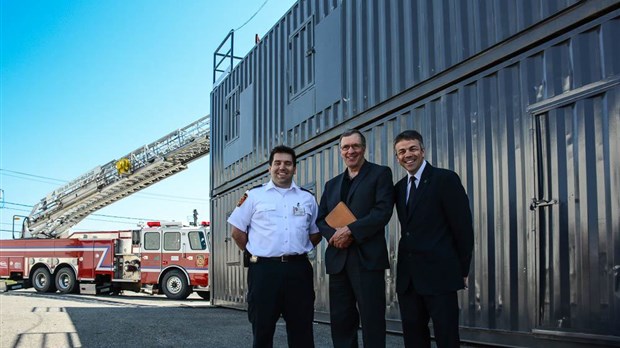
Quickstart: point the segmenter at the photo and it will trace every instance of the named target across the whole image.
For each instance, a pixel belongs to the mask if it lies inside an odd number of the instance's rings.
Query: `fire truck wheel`
[[[40,267],[33,272],[32,279],[32,284],[36,291],[41,292],[55,292],[56,288],[52,277],[50,272],[44,267]]]
[[[162,285],[162,289],[164,293],[168,298],[176,300],[181,300],[185,299],[189,296],[190,290],[185,275],[181,271],[177,270],[172,270],[164,276]]]
[[[75,275],[72,269],[68,267],[64,267],[57,271],[56,272],[55,283],[57,288],[61,293],[65,294],[74,293],[78,289]]]

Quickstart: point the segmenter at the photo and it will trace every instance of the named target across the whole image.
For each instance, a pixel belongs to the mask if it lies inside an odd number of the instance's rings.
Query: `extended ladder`
[[[90,214],[133,193],[137,192],[186,168],[188,163],[208,154],[210,150],[210,117],[206,116],[189,125],[169,134],[154,142],[130,153],[119,160],[113,160],[103,166],[99,166],[47,195],[33,209],[24,224],[22,237],[59,237]]]

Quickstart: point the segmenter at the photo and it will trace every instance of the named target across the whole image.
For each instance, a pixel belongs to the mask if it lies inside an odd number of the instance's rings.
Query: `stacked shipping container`
[[[462,338],[479,342],[532,345],[547,344],[620,344],[620,104],[620,48],[615,43],[620,35],[620,1],[561,1],[531,0],[462,1],[456,0],[376,1],[300,0],[211,93],[212,141],[211,156],[212,180],[212,292],[214,304],[245,308],[246,280],[240,254],[230,237],[226,219],[245,190],[267,180],[267,161],[270,148],[281,143],[295,147],[300,157],[296,182],[314,191],[319,199],[325,182],[343,170],[336,139],[345,128],[363,129],[368,141],[367,159],[392,167],[395,181],[404,175],[392,153],[392,138],[402,130],[414,127],[426,137],[427,159],[435,166],[451,168],[459,173],[470,198],[476,233],[475,255],[470,276],[474,286],[460,293]],[[388,328],[400,330],[394,283],[399,228],[395,213],[385,231],[393,267],[387,272]],[[323,263],[324,245],[319,245],[315,258],[316,318],[328,320],[327,278]]]

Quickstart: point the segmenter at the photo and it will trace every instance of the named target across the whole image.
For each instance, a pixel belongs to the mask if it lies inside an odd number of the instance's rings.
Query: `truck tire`
[[[73,271],[70,267],[64,267],[56,271],[55,279],[55,283],[56,287],[61,293],[66,294],[75,293],[79,288],[77,283],[76,277]]]
[[[168,298],[176,300],[182,300],[187,298],[191,292],[186,278],[182,272],[178,270],[171,270],[164,276],[162,282],[161,287],[164,293]]]
[[[36,269],[33,274],[31,279],[33,288],[38,292],[55,292],[56,289],[53,278],[51,274],[46,267],[41,267]]]

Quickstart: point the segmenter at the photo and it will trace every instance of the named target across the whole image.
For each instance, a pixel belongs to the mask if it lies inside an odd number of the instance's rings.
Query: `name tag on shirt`
[[[293,207],[293,215],[296,216],[304,216],[306,212],[305,213],[305,208],[298,205]]]

